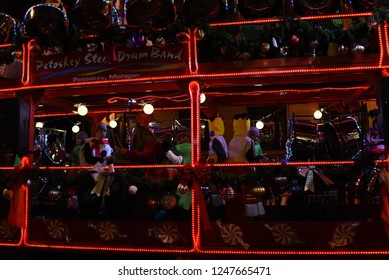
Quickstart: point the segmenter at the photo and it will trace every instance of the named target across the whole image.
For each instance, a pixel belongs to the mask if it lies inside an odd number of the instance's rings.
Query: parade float
[[[20,22],[5,13],[0,14],[2,23],[0,94],[5,134],[0,141],[1,154],[0,245],[55,250],[64,249],[186,254],[355,254],[388,254],[389,231],[387,139],[388,135],[388,76],[389,51],[387,17],[389,13],[385,5],[362,0],[346,1],[248,1],[162,1],[126,1],[84,0],[75,4],[41,3],[29,8]],[[132,162],[116,155],[114,176],[105,166],[72,166],[66,156],[66,146],[74,144],[75,135],[80,129],[92,136],[98,122],[107,123],[110,146],[131,149],[131,129],[137,114],[144,112],[150,116],[149,128],[160,142],[167,133],[173,137],[184,128],[190,132],[191,152],[190,164],[177,164]],[[261,130],[261,143],[267,159],[254,162],[208,163],[209,121],[215,115],[223,117],[225,128],[224,137],[229,140],[233,137],[234,114],[246,113],[251,124]],[[109,180],[109,195],[98,195],[92,191],[102,180]],[[259,205],[258,215],[248,217],[244,210],[247,204]],[[54,133],[58,136],[54,146],[48,145],[48,137]],[[182,198],[189,194],[189,208]],[[174,176],[166,176],[172,169]]]

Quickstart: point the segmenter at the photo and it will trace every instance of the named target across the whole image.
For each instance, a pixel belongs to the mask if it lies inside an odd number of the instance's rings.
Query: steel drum
[[[174,6],[171,0],[126,0],[125,5],[125,16],[127,24],[134,25],[141,25],[145,23],[149,24],[153,27],[166,27],[169,23],[173,23],[175,18],[175,11]]]
[[[318,135],[317,132],[317,124],[312,122],[304,121],[294,121],[291,125],[291,141],[290,145],[291,153],[291,160],[296,161],[306,161],[315,159],[316,157],[315,153],[316,149]]]
[[[325,145],[328,153],[331,159],[342,160],[354,159],[359,155],[363,148],[363,141],[360,128],[356,119],[351,117],[346,118],[326,123],[323,125],[324,139]]]
[[[245,18],[246,19],[266,17],[276,16],[280,12],[283,2],[282,0],[260,0],[262,1],[254,0],[242,0],[238,1],[238,10],[241,16]]]
[[[24,17],[24,31],[25,35],[38,38],[65,38],[67,34],[68,24],[68,20],[66,12],[62,5],[52,4],[39,4],[33,6],[28,9]]]
[[[107,0],[78,0],[75,5],[73,9],[70,11],[69,16],[70,24],[75,27],[76,30],[83,35],[98,35],[105,30],[111,26],[119,24],[119,14],[116,8],[112,5],[111,1]]]
[[[294,8],[296,12],[297,15],[310,15],[334,13],[339,9],[340,5],[340,0],[296,0],[292,3],[294,3]]]
[[[17,23],[15,19],[8,15],[0,12],[0,44],[6,44],[13,43],[14,41],[21,32],[21,28],[19,24]]]

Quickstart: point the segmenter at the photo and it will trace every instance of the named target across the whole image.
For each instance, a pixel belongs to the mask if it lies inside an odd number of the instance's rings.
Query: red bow
[[[205,230],[211,229],[211,225],[209,219],[201,186],[208,183],[211,173],[211,169],[209,166],[205,166],[203,163],[199,163],[194,166],[187,164],[182,168],[182,175],[180,181],[182,185],[190,186],[194,192],[195,199],[199,205],[200,209],[200,216],[203,226]]]
[[[27,187],[26,184],[28,179],[31,174],[31,169],[28,162],[28,158],[24,157],[22,160],[22,166],[16,166],[9,176],[8,184],[13,186],[13,191],[12,189],[13,194],[10,203],[10,207],[8,215],[8,224],[16,226],[22,228],[25,224],[25,213],[26,215],[25,206],[25,192]]]

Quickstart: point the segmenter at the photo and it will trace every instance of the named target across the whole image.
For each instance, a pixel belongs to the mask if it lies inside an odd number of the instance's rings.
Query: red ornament
[[[297,35],[293,34],[295,35],[292,35],[290,41],[291,45],[298,45],[300,41],[300,39]]]
[[[148,207],[150,207],[151,209],[155,209],[159,206],[159,202],[156,201],[152,199],[150,199],[150,201],[149,199],[147,203]]]
[[[178,192],[181,194],[185,194],[189,193],[190,190],[188,186],[184,185],[183,185],[180,183],[177,188]]]
[[[172,209],[176,206],[177,202],[177,200],[175,196],[171,194],[167,194],[162,197],[160,203],[163,208],[167,210],[171,210]]]

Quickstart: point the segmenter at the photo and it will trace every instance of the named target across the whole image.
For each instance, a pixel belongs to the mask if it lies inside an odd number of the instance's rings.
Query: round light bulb
[[[116,120],[112,120],[109,122],[109,126],[112,128],[116,128],[117,126],[117,121]]]
[[[320,110],[316,110],[314,113],[314,115],[313,115],[315,119],[321,119],[323,114],[322,113]]]
[[[256,122],[256,128],[260,129],[259,130],[263,129],[264,125],[264,123],[260,120]]]
[[[36,128],[43,128],[44,124],[43,122],[37,122],[35,125]]]
[[[151,104],[146,104],[145,106],[144,104],[143,110],[145,114],[149,114],[148,115],[153,113],[154,109],[153,105]]]
[[[75,124],[72,128],[72,132],[74,133],[78,133],[80,131],[80,127],[76,125]]]
[[[84,116],[87,115],[88,111],[88,108],[84,105],[80,105],[77,110],[77,112],[80,116]]]
[[[203,93],[201,93],[200,96],[200,103],[204,103],[206,100],[206,95]]]

